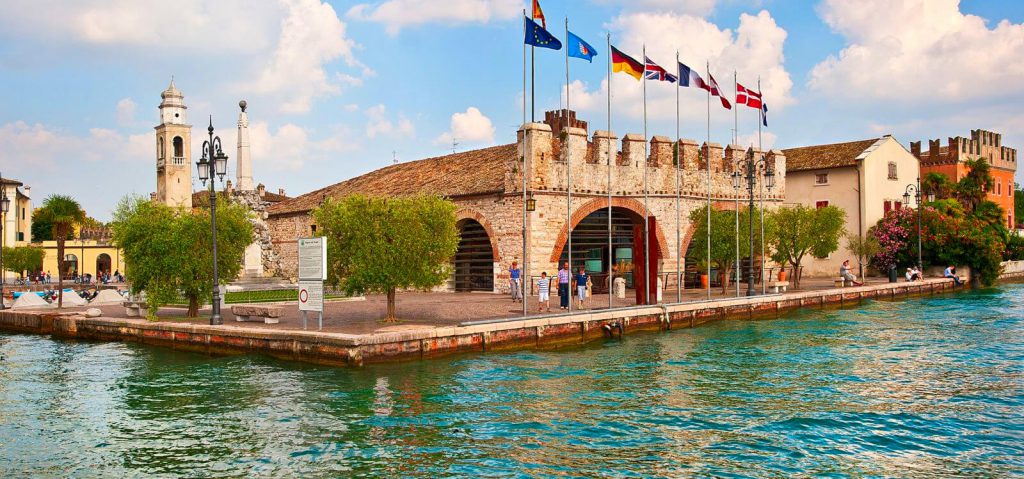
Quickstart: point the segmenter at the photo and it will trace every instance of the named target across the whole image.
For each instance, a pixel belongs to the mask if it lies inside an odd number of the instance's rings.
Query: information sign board
[[[327,279],[327,263],[326,242],[324,237],[317,237],[313,238],[300,238],[298,241],[298,280],[323,281]]]
[[[323,283],[320,281],[299,281],[299,289],[298,298],[300,311],[312,311],[323,312]]]

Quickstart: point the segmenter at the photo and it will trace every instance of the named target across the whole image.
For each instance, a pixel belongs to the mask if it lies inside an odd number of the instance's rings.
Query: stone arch
[[[474,209],[464,208],[456,211],[456,225],[459,226],[467,220],[473,220],[477,222],[483,227],[487,234],[490,241],[495,262],[501,262],[501,253],[493,228],[483,215]]]
[[[590,214],[601,209],[608,208],[608,198],[600,198],[592,200],[576,209],[572,214],[571,221],[573,229]],[[611,207],[624,209],[636,215],[640,218],[644,218],[644,207],[643,203],[632,198],[612,197]],[[550,260],[553,264],[558,262],[567,241],[567,230],[565,224],[561,224],[559,231],[559,235],[554,243]],[[659,249],[666,255],[669,250],[669,244],[666,239],[661,222],[658,222],[655,233]]]

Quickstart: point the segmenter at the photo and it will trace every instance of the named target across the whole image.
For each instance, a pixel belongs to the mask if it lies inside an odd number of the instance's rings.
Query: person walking
[[[538,281],[538,313],[545,309],[550,313],[550,303],[549,299],[550,287],[550,281],[545,272],[542,272],[539,280]]]
[[[569,308],[570,302],[570,269],[569,262],[567,261],[563,263],[563,267],[557,271],[558,288],[560,299],[560,309],[565,310]]]
[[[510,280],[510,287],[512,298],[514,302],[519,302],[523,300],[522,287],[521,271],[518,267],[517,262],[513,261],[509,270]]]
[[[584,309],[585,305],[585,300],[587,296],[587,286],[589,278],[585,271],[585,266],[580,266],[577,274],[573,277],[576,288],[578,304],[578,309]]]

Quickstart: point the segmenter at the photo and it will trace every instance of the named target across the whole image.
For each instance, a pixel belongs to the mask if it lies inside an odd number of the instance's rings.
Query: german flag
[[[613,46],[611,48],[612,68],[613,72],[622,72],[634,77],[636,80],[641,80],[645,69],[644,64],[623,53]]]

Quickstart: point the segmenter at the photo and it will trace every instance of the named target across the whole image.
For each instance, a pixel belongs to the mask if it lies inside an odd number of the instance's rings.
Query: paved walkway
[[[386,308],[386,298],[382,295],[371,295],[362,300],[328,301],[324,317],[324,331],[354,334],[422,329],[457,325],[464,322],[523,317],[522,304],[512,302],[509,296],[484,293],[429,293],[410,292],[397,294],[397,323],[382,322]],[[294,303],[282,303],[284,314],[277,325],[254,322],[237,322],[230,312],[230,305],[223,311],[224,325],[279,330],[302,330],[302,318]],[[187,319],[183,308],[166,307],[159,311],[160,320],[181,323],[207,324],[210,312],[208,307],[201,310],[199,318]],[[834,288],[832,280],[827,278],[805,278],[799,291],[812,291]],[[558,306],[558,296],[552,296],[550,313],[537,311],[536,297],[529,297],[529,316],[563,313]],[[597,295],[587,300],[587,311],[608,309],[608,295]],[[104,317],[126,318],[125,308],[117,305],[100,306]],[[707,290],[683,290],[682,301],[693,302],[707,299]],[[724,295],[720,287],[712,289],[711,299],[736,298],[736,291],[733,285]],[[635,306],[634,291],[628,290],[626,299],[615,299],[614,307]],[[676,290],[663,292],[663,301],[671,303],[677,302]],[[311,331],[317,328],[316,314],[310,314],[308,326]],[[887,282],[882,278],[869,278],[868,284],[881,284]],[[745,284],[741,284],[741,295],[746,294]],[[75,311],[83,308],[68,308]]]

